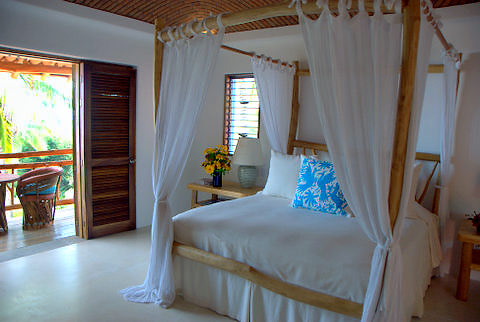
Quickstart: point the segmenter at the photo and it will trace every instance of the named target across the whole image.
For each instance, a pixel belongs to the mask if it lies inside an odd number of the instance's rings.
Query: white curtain
[[[196,35],[193,39],[172,41],[167,43],[164,49],[163,60],[163,67],[156,123],[153,163],[153,188],[155,199],[151,235],[151,246],[149,267],[147,275],[143,284],[125,289],[121,291],[126,300],[134,302],[153,302],[165,307],[171,306],[175,298],[175,291],[171,252],[173,240],[173,233],[169,203],[169,198],[178,183],[184,168],[193,140],[199,113],[204,104],[207,90],[211,79],[217,57],[223,39],[224,31],[222,27],[215,36],[209,33]]]
[[[445,103],[442,110],[441,129],[441,141],[440,160],[441,186],[439,208],[440,229],[442,244],[444,251],[447,244],[445,230],[447,222],[450,216],[449,205],[449,187],[454,167],[453,168],[452,157],[454,152],[455,132],[457,112],[457,88],[458,74],[457,65],[453,58],[449,53],[445,53],[444,60],[444,87]],[[446,273],[442,271],[441,274]]]
[[[288,140],[290,120],[293,85],[293,79],[295,72],[295,66],[283,66],[279,64],[272,63],[271,59],[254,55],[252,58],[252,66],[260,102],[261,116],[265,129],[268,138],[272,149],[278,152],[286,153]]]
[[[403,321],[408,319],[399,300],[401,296],[402,259],[399,243],[399,234],[407,209],[421,106],[423,97],[432,32],[431,28],[422,28],[416,79],[416,86],[410,126],[409,143],[405,167],[403,192],[400,210],[393,234],[390,227],[388,200],[393,141],[396,117],[402,35],[401,15],[397,14],[386,17],[379,11],[380,2],[376,1],[377,12],[372,18],[360,7],[361,12],[352,18],[345,12],[346,1],[340,0],[338,17],[332,16],[326,6],[318,19],[313,21],[299,12],[312,80],[316,103],[325,137],[338,179],[349,205],[367,236],[377,244],[372,259],[370,277],[363,308],[362,321]]]

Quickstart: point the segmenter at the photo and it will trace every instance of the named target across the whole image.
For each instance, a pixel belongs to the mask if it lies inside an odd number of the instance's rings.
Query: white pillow
[[[300,155],[289,155],[271,150],[271,155],[269,172],[267,181],[264,189],[263,194],[282,197],[290,199],[294,198],[298,180],[298,176],[301,163],[301,159]]]

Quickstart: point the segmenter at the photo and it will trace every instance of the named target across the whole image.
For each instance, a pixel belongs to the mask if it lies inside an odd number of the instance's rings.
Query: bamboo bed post
[[[392,162],[389,195],[389,211],[391,227],[393,231],[398,214],[403,190],[404,173],[408,141],[409,133],[409,128],[415,83],[415,79],[420,26],[420,4],[419,0],[409,0],[408,3],[403,5],[403,40],[402,63],[400,81],[400,87],[398,97],[397,113],[393,146]]]
[[[287,148],[287,154],[293,154],[294,148],[293,143],[297,135],[298,121],[299,103],[298,99],[299,95],[299,73],[298,75],[299,67],[299,62],[294,60],[293,64],[294,63],[296,70],[293,80],[292,98],[292,102],[289,132]]]
[[[163,62],[163,53],[164,45],[158,38],[159,34],[166,25],[165,20],[159,18],[155,18],[154,49],[154,121],[156,122],[157,113],[158,109],[158,105],[161,83],[162,72]]]
[[[282,3],[270,5],[263,7],[247,9],[242,11],[224,14],[221,19],[225,28],[238,25],[270,18],[286,16],[296,16],[297,14],[295,6],[289,7],[290,1],[283,1]],[[302,9],[305,14],[320,14],[322,9],[317,6],[315,1],[310,1],[302,5]],[[206,27],[211,30],[219,28],[216,17],[210,17],[205,20]],[[365,0],[365,7],[367,12],[374,13],[374,9],[373,0]],[[192,24],[193,31],[197,33],[204,30],[202,22],[196,22]],[[329,8],[335,12],[337,9],[337,0],[329,0]],[[395,13],[395,10],[387,8],[382,1],[381,7],[382,13]],[[187,36],[192,36],[191,31],[185,26],[182,27],[183,34]],[[167,32],[163,32],[159,35],[163,40],[168,41],[170,40]],[[180,32],[176,28],[173,32],[173,37],[178,40]],[[356,11],[358,7],[357,1],[355,1],[352,6],[352,11]]]
[[[283,3],[270,5],[262,7],[249,9],[231,13],[224,14],[221,19],[224,27],[234,26],[270,18],[286,16],[297,16],[296,7],[289,7],[290,1],[284,1]],[[320,14],[322,10],[317,6],[315,1],[309,1],[306,3],[302,4],[302,9],[305,14]],[[449,50],[452,46],[445,38],[438,26],[434,26],[435,33],[445,50]],[[205,24],[210,30],[219,28],[216,17],[210,17],[205,20]],[[430,22],[434,19],[431,14],[424,0],[420,3],[415,5],[417,7],[421,6],[427,16],[427,20]],[[371,14],[375,13],[373,0],[365,0],[364,2],[366,11]],[[195,33],[202,32],[204,29],[202,22],[195,22],[191,25]],[[334,0],[328,0],[329,4],[330,10],[336,11],[338,1]],[[382,1],[381,7],[382,13],[395,13],[394,9],[387,8]],[[169,41],[170,38],[167,32],[160,32],[159,35],[164,41]],[[182,26],[183,34],[187,36],[194,36],[186,26]],[[353,1],[351,10],[355,13],[358,9],[358,1]],[[173,31],[173,37],[179,40],[180,34],[176,27]],[[407,7],[408,0],[403,0],[403,8]],[[157,30],[163,29],[163,26]],[[156,25],[157,27],[157,18]]]

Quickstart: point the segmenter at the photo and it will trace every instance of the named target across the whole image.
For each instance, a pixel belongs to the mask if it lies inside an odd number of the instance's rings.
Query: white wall
[[[153,195],[151,185],[151,164],[153,140],[153,110],[152,106],[153,88],[152,72],[153,66],[153,25],[58,0],[0,0],[0,46],[107,62],[130,65],[137,68],[137,100],[136,153],[137,157],[136,184],[136,190],[137,228],[151,224],[151,216],[153,209]]]

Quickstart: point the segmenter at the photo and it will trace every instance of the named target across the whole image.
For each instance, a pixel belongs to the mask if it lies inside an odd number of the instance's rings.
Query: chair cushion
[[[38,195],[44,195],[51,194],[55,194],[56,190],[56,186],[53,186],[49,188],[38,192]],[[34,191],[26,193],[23,195],[36,195],[37,193]]]

